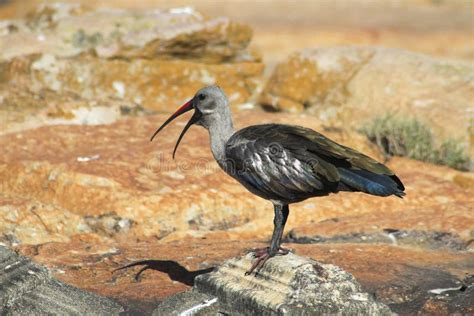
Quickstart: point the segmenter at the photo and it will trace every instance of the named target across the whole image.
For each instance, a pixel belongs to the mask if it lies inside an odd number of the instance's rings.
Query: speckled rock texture
[[[202,232],[234,230],[261,232],[265,237],[271,228],[271,204],[253,196],[220,169],[210,153],[207,134],[202,128],[194,127],[184,140],[175,160],[171,159],[172,147],[181,127],[179,122],[174,124],[159,138],[153,142],[148,141],[155,128],[166,119],[165,115],[132,118],[109,125],[87,126],[65,125],[52,126],[0,136],[0,145],[4,149],[0,155],[0,172],[2,179],[2,196],[0,200],[0,226],[5,235],[0,239],[31,243],[66,240],[74,234],[92,232],[98,232],[104,236],[151,236],[177,238],[185,233],[198,234]],[[290,122],[308,126],[320,130],[324,128],[309,116],[270,114],[262,112],[242,113],[235,116],[238,127],[265,122]],[[377,158],[379,153],[362,135],[355,136],[344,130],[333,130],[326,133],[333,138]],[[299,208],[309,216],[315,211],[307,206]],[[251,225],[246,229],[246,223],[255,221],[260,222]]]
[[[215,272],[201,275],[195,279],[195,288],[200,291],[217,297],[221,308],[226,312],[242,314],[279,315],[307,315],[324,314],[343,315],[366,314],[391,315],[390,309],[383,304],[375,302],[369,294],[362,291],[361,287],[352,275],[333,265],[321,264],[313,260],[296,256],[291,253],[285,256],[278,256],[271,259],[255,275],[245,275],[245,271],[251,266],[253,255],[249,254],[243,257],[229,260],[220,265]]]
[[[112,300],[78,289],[54,279],[46,268],[32,262],[28,259],[0,245],[0,313],[3,315],[50,315],[54,314],[81,315],[116,315],[124,311],[124,308]]]
[[[63,282],[113,299],[132,310],[150,313],[162,302],[168,305],[167,298],[190,289],[196,282],[196,277],[208,273],[229,259],[241,256],[251,249],[267,246],[267,240],[231,240],[225,236],[210,235],[198,238],[182,238],[172,242],[158,241],[154,238],[129,239],[121,242],[111,239],[106,240],[94,234],[75,235],[70,242],[56,242],[37,245],[22,245],[16,247],[21,253],[48,267],[55,276]],[[446,249],[431,250],[412,246],[401,246],[393,244],[361,243],[348,241],[344,243],[284,243],[284,247],[292,249],[296,255],[313,259],[322,264],[335,265],[353,275],[363,290],[396,313],[406,315],[430,313],[437,310],[439,315],[450,315],[454,313],[469,314],[474,312],[474,305],[471,300],[474,289],[472,252]],[[245,259],[235,276],[240,279],[250,266],[249,259]],[[115,268],[135,262],[133,267],[113,272]],[[265,284],[266,278],[258,278]]]
[[[236,109],[246,106],[260,86],[264,66],[256,52],[248,48],[252,35],[252,29],[247,25],[235,22],[223,17],[206,17],[189,8],[158,10],[89,9],[75,4],[49,4],[40,6],[24,19],[3,21],[0,26],[0,100],[3,106],[0,110],[0,118],[4,119],[6,125],[1,133],[44,124],[94,124],[109,123],[125,115],[144,113],[151,111],[170,112],[193,95],[195,91],[205,85],[219,84],[226,90]]]
[[[306,109],[325,122],[343,122],[347,126],[360,127],[375,117],[390,113],[417,118],[429,124],[440,141],[449,137],[461,140],[467,146],[473,146],[472,109],[474,102],[474,68],[472,63],[433,58],[429,56],[401,50],[367,46],[363,47],[346,46],[325,48],[308,49],[292,54],[289,58],[277,65],[265,87],[260,100],[263,105],[278,110],[293,112],[299,112]]]
[[[173,316],[183,315],[209,316],[218,315],[226,312],[222,309],[218,301],[218,298],[211,295],[205,294],[195,290],[191,290],[176,294],[168,298],[156,307],[152,314],[154,316]]]
[[[189,236],[215,235],[233,239],[269,238],[272,227],[271,203],[253,196],[220,169],[211,156],[206,131],[194,126],[183,141],[175,160],[171,160],[172,149],[182,126],[177,122],[164,131],[162,137],[150,143],[149,137],[166,116],[154,116],[131,118],[110,125],[88,126],[49,126],[0,137],[0,174],[2,178],[2,192],[0,200],[0,240],[9,245],[24,243],[38,244],[51,241],[66,241],[76,234],[92,232],[108,238],[128,238],[127,236],[153,236],[170,241]],[[472,206],[473,200],[472,187],[458,184],[458,179],[468,174],[447,168],[399,158],[390,160],[389,165],[407,185],[407,197],[403,199],[374,197],[357,193],[346,193],[309,200],[293,205],[286,231],[299,227],[317,227],[305,237],[347,235],[358,232],[387,234],[384,229],[450,234],[465,243],[469,243],[473,223]],[[332,139],[359,150],[380,160],[380,154],[363,136],[341,129],[326,129],[309,115],[275,114],[260,112],[243,112],[235,116],[236,128],[264,122],[289,122],[321,131]],[[299,238],[296,229],[294,238]],[[350,227],[343,223],[354,223]]]
[[[24,20],[13,20],[2,23],[2,36],[1,41],[3,49],[0,58],[6,60],[22,55],[41,54],[50,54],[60,57],[70,57],[91,50],[99,57],[124,58],[170,59],[177,56],[189,59],[194,59],[214,63],[237,60],[244,61],[253,59],[246,50],[253,32],[249,26],[233,22],[225,18],[208,18],[190,8],[180,8],[165,10],[128,10],[99,8],[95,9],[77,4],[54,3],[40,5],[27,15]]]

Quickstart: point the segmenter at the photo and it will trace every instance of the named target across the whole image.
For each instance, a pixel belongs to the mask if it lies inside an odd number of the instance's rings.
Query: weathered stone
[[[332,314],[347,315],[364,313],[382,315],[391,315],[390,309],[383,304],[375,302],[369,294],[362,291],[361,287],[352,275],[333,265],[321,264],[316,261],[296,256],[290,253],[284,256],[276,256],[270,260],[257,272],[257,276],[246,276],[245,274],[254,259],[252,254],[226,261],[214,272],[198,276],[195,281],[197,290],[217,297],[221,308],[226,313],[271,315],[269,314],[291,315]]]
[[[34,200],[17,197],[7,197],[2,194],[0,196],[0,243],[11,245],[16,245],[17,243],[38,244],[53,241],[68,241],[70,237],[76,234],[88,231],[83,218],[77,214],[72,213],[53,204],[43,204]]]
[[[207,18],[192,9],[148,10],[129,11],[117,9],[104,9],[90,10],[78,5],[58,3],[40,6],[28,15],[26,20],[5,22],[0,39],[1,54],[0,59],[7,60],[18,56],[36,54],[49,54],[60,57],[68,57],[92,50],[97,57],[162,59],[177,58],[188,58],[213,63],[251,60],[256,59],[246,50],[253,32],[249,26],[233,22],[225,18]],[[13,29],[7,25],[14,25]]]
[[[0,136],[2,192],[9,206],[2,212],[4,244],[18,244],[24,253],[47,265],[62,281],[115,299],[132,309],[150,312],[168,296],[188,289],[193,283],[194,277],[229,258],[237,256],[246,248],[263,247],[265,243],[252,243],[244,240],[268,240],[271,234],[273,214],[269,203],[253,196],[218,169],[210,154],[205,131],[196,127],[185,138],[178,152],[176,161],[171,161],[171,151],[183,124],[172,124],[155,143],[149,143],[149,137],[166,116],[133,117],[110,125],[88,126],[52,126]],[[320,235],[327,239],[325,244],[289,244],[298,254],[338,265],[355,276],[366,292],[374,293],[395,312],[417,311],[437,304],[449,311],[455,311],[455,303],[464,299],[462,291],[453,291],[448,300],[440,302],[429,290],[462,286],[465,273],[472,273],[471,234],[473,222],[470,210],[473,200],[472,188],[460,186],[455,178],[466,173],[407,159],[397,158],[388,162],[407,186],[407,198],[379,198],[357,193],[340,194],[310,200],[292,206],[286,232],[293,230],[303,239]],[[325,128],[309,115],[254,112],[240,112],[235,118],[237,128],[257,123],[284,122],[307,126],[321,131],[336,140],[380,158],[376,150],[362,137],[343,129]],[[156,260],[136,282],[131,271],[111,273],[114,268],[132,261],[151,258]],[[400,243],[413,248],[404,248],[394,245],[358,244],[352,242],[381,233],[393,233]],[[74,221],[64,221],[69,226],[48,233],[39,219],[27,209],[29,205],[37,205],[35,211],[49,228],[62,224],[62,215],[53,216],[57,209],[71,215]],[[35,242],[27,234],[33,230],[41,237],[41,242],[64,241],[31,246],[25,244]],[[9,217],[17,209],[23,221],[12,222]],[[375,243],[381,240],[368,238],[367,242]],[[84,235],[82,231],[96,233]],[[336,217],[341,225],[333,222]]]
[[[92,315],[117,314],[124,311],[123,307],[111,300],[70,286],[54,279],[46,268],[33,263],[25,257],[19,255],[0,245],[0,270],[2,270],[0,277],[0,311],[2,315],[23,315],[27,314],[44,315],[58,314],[79,315],[87,314]]]
[[[125,11],[121,10],[87,10],[75,5],[54,4],[43,6],[25,20],[5,22],[3,31],[0,31],[0,102],[8,107],[7,112],[0,112],[0,117],[5,118],[5,122],[25,120],[27,125],[57,118],[56,123],[84,121],[84,114],[99,105],[105,106],[105,112],[112,117],[107,123],[121,116],[116,112],[124,106],[144,108],[168,112],[190,97],[197,89],[210,84],[220,84],[227,92],[234,105],[246,104],[260,85],[261,76],[264,66],[255,52],[247,48],[253,33],[249,26],[230,21],[225,18],[207,18],[190,9]],[[29,110],[26,116],[22,110],[26,106]],[[43,120],[31,117],[41,115]],[[14,32],[8,26],[15,25]],[[94,113],[100,117],[102,113]]]
[[[428,249],[436,249],[445,248],[449,250],[466,250],[470,247],[469,243],[472,238],[472,227],[474,227],[474,215],[470,204],[453,202],[430,206],[429,208],[417,208],[416,210],[373,212],[357,216],[348,216],[341,218],[328,219],[318,223],[313,223],[300,226],[289,232],[289,238],[292,242],[313,243],[354,243],[386,243],[398,245],[406,245]]]
[[[250,62],[219,64],[206,64],[183,60],[169,60],[139,59],[129,60],[115,59],[111,60],[92,57],[79,57],[72,59],[57,59],[52,55],[43,55],[32,63],[31,70],[31,78],[33,87],[37,86],[38,90],[46,88],[60,93],[73,92],[79,95],[86,100],[117,98],[121,100],[138,104],[146,108],[168,112],[173,110],[192,96],[198,89],[210,84],[219,84],[229,95],[229,99],[236,105],[246,103],[257,87],[259,77],[263,70],[263,64]]]
[[[85,100],[73,95],[69,93],[58,94],[53,91],[43,88],[39,91],[33,92],[26,88],[28,80],[26,83],[17,84],[10,82],[6,84],[0,84],[0,100],[2,104],[0,108],[0,118],[3,124],[0,133],[1,135],[29,129],[37,128],[42,126],[63,124],[70,125],[91,125],[110,124],[118,120],[123,117],[132,116],[140,116],[148,113],[148,111],[137,104],[124,105],[124,102],[120,100]]]
[[[446,1],[440,2],[404,0],[395,2],[355,1],[340,2],[336,1],[306,1],[295,6],[292,2],[274,0],[269,11],[267,3],[248,1],[241,1],[243,10],[233,10],[231,2],[217,7],[208,2],[196,4],[196,8],[203,12],[225,12],[226,16],[237,18],[255,26],[254,42],[262,51],[267,65],[273,65],[281,61],[294,51],[310,47],[322,47],[348,45],[368,45],[401,48],[430,55],[473,61],[474,55],[474,39],[472,35],[474,16],[471,3],[464,1]],[[248,10],[247,15],[241,11]]]
[[[132,235],[164,237],[174,232],[176,236],[186,231],[193,232],[221,231],[242,226],[242,231],[250,230],[266,237],[271,231],[271,204],[251,195],[239,184],[219,169],[210,152],[206,132],[196,126],[187,136],[178,152],[176,161],[171,160],[171,151],[181,126],[175,124],[165,131],[163,137],[150,144],[149,139],[155,129],[167,116],[159,116],[132,118],[109,125],[87,126],[52,126],[6,135],[0,138],[0,145],[4,149],[0,155],[2,184],[2,192],[5,197],[21,196],[30,203],[37,205],[36,212],[45,224],[25,207],[15,209],[23,215],[12,219],[14,207],[6,205],[0,216],[5,220],[2,232],[16,234],[30,242],[27,231],[35,230],[42,233],[42,242],[46,242],[47,231],[45,225],[51,230],[51,240],[58,240],[53,236],[59,219],[70,215],[74,220],[62,222],[70,226],[61,228],[69,236],[82,232],[98,232],[107,236],[113,234],[117,237],[126,231]],[[308,116],[292,116],[276,114],[246,112],[236,116],[237,127],[264,122],[289,122],[323,130],[317,121]],[[376,157],[378,153],[363,136],[354,135],[344,130],[331,129],[326,134],[334,139]],[[302,212],[300,221],[295,221],[292,225],[303,222],[303,218],[314,217],[314,209],[301,205],[296,212]],[[64,210],[64,215],[56,217],[50,212],[54,209]],[[128,227],[115,231],[114,226],[121,221]],[[112,217],[116,217],[113,223],[103,223]],[[256,225],[244,225],[257,219]],[[333,206],[327,205],[325,212],[329,212]]]
[[[28,234],[35,232],[38,242],[65,241],[76,233],[95,232],[105,237],[124,238],[128,236],[156,236],[170,241],[182,238],[187,235],[195,236],[212,235],[218,238],[242,239],[269,238],[272,228],[271,204],[250,194],[239,184],[220,170],[210,153],[206,132],[196,126],[186,135],[174,162],[171,158],[172,149],[182,126],[174,124],[164,131],[162,137],[150,144],[149,137],[166,116],[156,116],[131,118],[110,125],[88,126],[52,126],[6,135],[0,138],[0,145],[3,149],[0,159],[0,172],[4,205],[0,210],[2,233],[6,235],[3,239],[6,244],[22,242],[36,243]],[[467,242],[472,224],[472,217],[461,210],[470,210],[473,200],[472,188],[460,187],[454,180],[457,176],[466,174],[448,168],[399,158],[391,160],[389,164],[407,186],[406,199],[373,197],[365,194],[347,193],[312,199],[292,206],[287,231],[303,225],[312,225],[328,219],[367,215],[366,219],[371,222],[382,221],[379,232],[386,228],[456,234]],[[235,116],[237,128],[253,124],[271,122],[289,123],[311,127],[322,132],[333,139],[370,155],[380,160],[380,156],[374,148],[363,136],[341,129],[326,129],[309,115],[272,114],[260,112],[243,112]],[[401,213],[407,220],[396,225],[391,225]],[[448,219],[442,212],[455,216],[459,221]],[[343,231],[333,230],[344,235],[358,232]],[[30,206],[36,206],[37,216],[30,211]],[[426,215],[421,226],[419,212]],[[375,232],[365,228],[361,231]]]
[[[168,316],[189,315],[204,316],[219,315],[220,307],[217,298],[197,291],[187,291],[179,293],[168,298],[163,303],[159,304],[152,314],[154,316]]]
[[[131,309],[150,314],[166,298],[190,288],[194,283],[195,277],[208,272],[228,259],[241,255],[250,249],[267,246],[263,238],[261,242],[231,239],[209,235],[199,238],[190,238],[184,237],[177,241],[169,242],[158,241],[154,238],[126,239],[119,241],[91,235],[80,235],[65,243],[50,243],[34,246],[22,245],[18,247],[20,252],[47,266],[61,281],[104,296],[110,297]],[[460,312],[466,314],[472,313],[474,306],[468,299],[473,287],[472,280],[465,277],[474,273],[472,253],[464,251],[455,251],[443,249],[429,250],[392,245],[343,243],[337,244],[303,244],[285,243],[283,247],[292,248],[297,255],[312,258],[324,264],[333,264],[352,274],[361,285],[363,291],[375,295],[377,300],[389,306],[392,311],[402,314],[415,314],[434,302],[443,310],[448,311],[444,315]],[[137,261],[143,264],[112,273],[117,267]],[[236,277],[243,277],[244,271],[250,267],[249,262]],[[460,288],[437,294],[439,289]]]
[[[366,1],[334,2],[306,1],[295,6],[290,2],[282,0],[273,0],[270,9],[268,4],[247,0],[240,0],[237,11],[233,2],[220,3],[217,7],[213,1],[201,1],[193,3],[193,7],[209,16],[225,16],[255,26],[255,42],[264,52],[266,62],[271,64],[282,59],[297,49],[308,47],[319,47],[339,45],[373,45],[408,49],[433,55],[472,60],[474,56],[474,41],[472,37],[473,19],[472,4],[468,1],[421,1],[403,0],[396,3]],[[34,0],[11,0],[0,7],[0,17],[4,19],[22,16],[38,6],[38,2]],[[132,2],[128,0],[114,1],[113,6],[127,9],[165,7],[178,7],[183,5],[183,0],[159,0],[143,2]],[[80,1],[90,7],[111,6],[111,2],[107,0],[91,1]],[[181,8],[181,12],[192,11],[188,8]],[[49,6],[50,12],[56,12]],[[49,17],[51,13],[42,16]],[[71,10],[78,10],[77,6]]]
[[[154,238],[142,240],[138,239],[123,239],[122,243],[117,243],[113,240],[89,234],[76,236],[68,243],[52,243],[29,247],[21,246],[21,252],[37,261],[47,265],[51,270],[61,281],[104,296],[110,297],[131,309],[145,313],[151,313],[157,305],[170,296],[188,289],[194,284],[194,279],[197,275],[209,272],[224,259],[238,256],[242,250],[236,243],[216,243],[203,239],[194,239],[184,238],[189,242],[181,242],[160,243]],[[113,272],[118,267],[135,261],[144,261],[141,265],[124,270]],[[146,268],[143,272],[139,273],[142,268]]]
[[[434,59],[428,56],[395,49],[368,47],[335,47],[331,48],[307,49],[294,54],[277,66],[264,89],[261,100],[265,106],[278,110],[283,110],[285,102],[296,102],[307,108],[313,114],[327,122],[342,122],[345,126],[359,127],[368,122],[373,118],[388,113],[396,113],[410,117],[415,117],[430,124],[439,142],[449,137],[461,140],[467,146],[471,143],[472,117],[470,113],[474,98],[474,68],[468,63]]]

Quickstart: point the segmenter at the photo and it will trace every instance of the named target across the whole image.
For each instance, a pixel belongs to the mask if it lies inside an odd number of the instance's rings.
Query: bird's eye
[[[198,97],[198,99],[202,101],[203,100],[207,97],[206,96],[205,94],[199,94]]]

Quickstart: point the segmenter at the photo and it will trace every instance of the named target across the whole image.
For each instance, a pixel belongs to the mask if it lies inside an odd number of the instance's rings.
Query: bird
[[[234,127],[229,102],[223,90],[216,84],[199,89],[194,97],[176,110],[153,134],[150,141],[172,121],[186,112],[195,110],[179,136],[173,151],[173,160],[183,137],[192,125],[202,126],[208,131],[211,151],[217,163],[225,172],[236,180],[252,193],[271,202],[274,210],[274,227],[270,245],[253,251],[255,261],[246,273],[250,274],[257,269],[257,273],[272,256],[289,254],[289,249],[281,247],[282,237],[289,213],[289,205],[314,197],[325,196],[343,191],[352,192],[361,192],[380,197],[394,196],[403,198],[405,189],[400,179],[385,165],[355,150],[337,143],[312,129],[300,126],[281,124],[272,124],[252,125],[236,131]]]

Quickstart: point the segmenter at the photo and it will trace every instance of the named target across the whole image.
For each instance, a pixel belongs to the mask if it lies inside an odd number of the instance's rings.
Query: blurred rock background
[[[267,1],[94,1],[67,1],[61,5],[33,0],[13,0],[0,3],[0,106],[1,128],[0,176],[3,184],[0,199],[0,242],[48,266],[61,281],[116,299],[134,310],[149,311],[164,298],[189,287],[195,275],[270,238],[273,217],[266,202],[255,197],[218,169],[210,154],[206,132],[198,127],[188,134],[173,161],[170,153],[185,119],[164,131],[161,139],[150,144],[149,137],[170,112],[193,95],[201,86],[217,83],[225,90],[232,104],[237,127],[266,122],[283,122],[311,127],[344,144],[387,163],[407,185],[406,199],[370,197],[362,194],[343,194],[309,200],[294,206],[288,222],[286,240],[297,253],[338,265],[354,275],[367,291],[399,313],[474,313],[473,296],[474,178],[472,174],[474,81],[474,3],[470,1]],[[112,275],[110,270],[139,258],[161,260],[135,282],[133,270]]]

